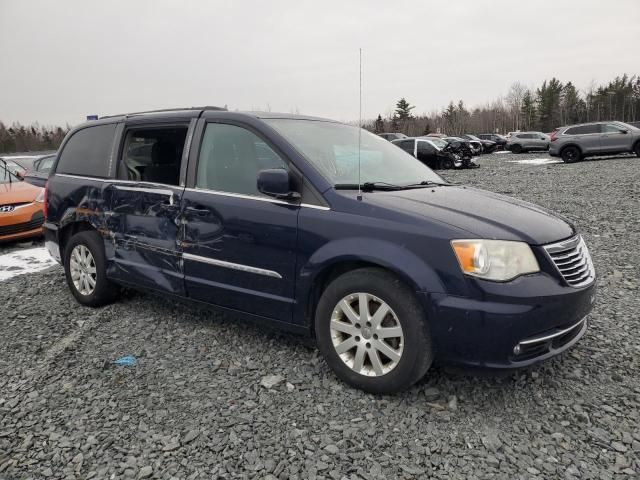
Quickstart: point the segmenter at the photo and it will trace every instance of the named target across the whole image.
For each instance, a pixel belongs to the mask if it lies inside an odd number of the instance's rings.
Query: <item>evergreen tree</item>
[[[384,122],[380,114],[379,114],[375,122],[374,123],[374,132],[377,133],[382,133],[384,130]]]
[[[411,111],[416,107],[409,104],[403,96],[396,104],[395,116],[400,120],[407,120],[413,118]]]

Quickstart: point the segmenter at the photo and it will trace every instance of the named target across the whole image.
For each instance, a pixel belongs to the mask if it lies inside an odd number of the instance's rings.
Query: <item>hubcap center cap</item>
[[[372,337],[372,333],[370,328],[368,327],[364,327],[362,330],[362,334],[363,338],[368,340],[369,339]]]

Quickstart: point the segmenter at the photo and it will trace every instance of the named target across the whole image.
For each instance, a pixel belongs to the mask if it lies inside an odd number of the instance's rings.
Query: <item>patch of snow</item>
[[[50,255],[46,248],[42,247],[33,248],[16,251],[6,254],[0,256],[0,281],[4,281],[19,275],[36,272],[43,270],[57,264],[57,263]]]
[[[549,164],[562,163],[562,160],[550,158],[533,158],[535,159],[515,160],[509,160],[509,163],[515,163],[533,165],[545,165]]]
[[[493,152],[495,154],[509,154],[513,152],[506,150],[501,150]]]

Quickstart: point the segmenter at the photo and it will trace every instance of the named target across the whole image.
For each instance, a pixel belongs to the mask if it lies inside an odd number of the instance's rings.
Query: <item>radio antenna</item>
[[[362,48],[359,48],[359,112],[358,135],[358,191],[357,200],[362,201],[361,178],[361,141],[362,119]]]

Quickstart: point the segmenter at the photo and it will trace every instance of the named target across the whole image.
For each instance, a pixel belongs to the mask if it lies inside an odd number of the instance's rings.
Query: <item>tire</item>
[[[636,155],[636,156],[640,157],[640,141],[637,141],[634,147],[634,152]]]
[[[566,163],[573,163],[579,161],[581,158],[581,153],[579,148],[575,146],[566,146],[561,152],[561,156],[562,160]]]
[[[512,153],[517,154],[519,154],[523,152],[523,150],[522,146],[518,144],[515,144],[511,146],[511,149]]]
[[[103,241],[96,231],[86,230],[73,235],[65,247],[64,256],[64,265],[67,282],[72,294],[80,304],[91,307],[98,307],[110,303],[116,299],[120,289],[106,277],[106,265]]]
[[[454,168],[454,165],[453,161],[449,158],[442,160],[442,167],[445,169],[450,169]]]
[[[409,387],[424,376],[433,361],[433,352],[429,330],[424,313],[412,290],[391,273],[379,268],[364,268],[349,272],[335,279],[323,292],[316,308],[315,331],[318,348],[330,367],[341,380],[355,387],[371,393],[386,394],[398,392]],[[359,315],[361,301],[369,310],[368,321],[361,322]],[[382,320],[375,315],[386,305]]]

